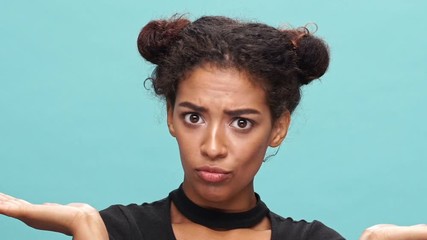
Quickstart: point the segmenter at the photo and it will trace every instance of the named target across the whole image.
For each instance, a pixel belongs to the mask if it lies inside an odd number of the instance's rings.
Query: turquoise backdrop
[[[135,41],[140,28],[151,19],[168,17],[175,13],[187,13],[192,20],[203,15],[223,15],[267,23],[276,26],[300,26],[313,21],[319,25],[317,35],[325,38],[331,47],[332,61],[328,73],[319,81],[304,88],[302,103],[294,114],[290,132],[278,155],[263,166],[256,179],[256,189],[272,210],[284,216],[310,220],[319,219],[349,239],[356,239],[366,227],[378,223],[412,224],[427,223],[427,30],[427,0],[358,0],[299,1],[293,0],[236,1],[224,0],[142,1],[130,0],[120,1],[0,0],[0,191],[35,203],[52,202],[87,202],[99,210],[116,203],[148,202],[162,198],[182,181],[182,173],[176,143],[166,130],[164,105],[142,86],[154,67],[141,59],[137,52]],[[0,239],[71,239],[59,234],[33,230],[16,220],[0,216]]]

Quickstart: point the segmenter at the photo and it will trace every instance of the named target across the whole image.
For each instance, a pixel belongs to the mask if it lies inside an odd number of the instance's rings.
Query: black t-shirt
[[[176,240],[172,228],[170,212],[170,206],[171,202],[170,198],[166,198],[152,203],[145,203],[141,205],[131,204],[127,206],[119,205],[114,205],[100,212],[102,218],[108,231],[110,240]],[[271,223],[271,240],[341,240],[345,239],[335,231],[318,221],[308,222],[303,220],[299,221],[295,221],[291,218],[284,218],[270,211],[269,216]]]

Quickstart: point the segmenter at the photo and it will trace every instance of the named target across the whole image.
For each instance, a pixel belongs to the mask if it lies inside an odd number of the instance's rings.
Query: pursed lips
[[[224,181],[230,178],[231,176],[231,171],[228,171],[221,168],[215,167],[205,166],[196,169],[198,176],[203,180],[210,183],[219,183]]]

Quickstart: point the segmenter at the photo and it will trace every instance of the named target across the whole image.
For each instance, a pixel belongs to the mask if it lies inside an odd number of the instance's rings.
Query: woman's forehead
[[[220,68],[212,66],[203,66],[195,69],[184,79],[179,83],[177,94],[177,101],[190,101],[202,104],[216,103],[218,105],[239,106],[244,105],[261,104],[266,105],[266,94],[264,89],[259,84],[255,84],[248,76],[248,74],[235,68]]]

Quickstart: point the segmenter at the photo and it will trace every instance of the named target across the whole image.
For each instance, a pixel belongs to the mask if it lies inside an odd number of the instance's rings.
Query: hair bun
[[[145,26],[144,26],[139,34],[137,41],[138,50],[142,57],[154,64],[159,64],[162,60],[164,56],[168,54],[169,49],[172,44],[179,39],[179,33],[191,22],[185,18],[179,17],[173,17],[168,20],[155,20],[150,22]]]
[[[321,77],[326,71],[328,67],[330,58],[329,55],[329,48],[325,42],[321,39],[312,35],[307,28],[303,27],[296,30],[285,30],[288,34],[295,48],[297,56],[297,64],[300,71],[300,84],[303,85],[310,83],[313,80]]]

